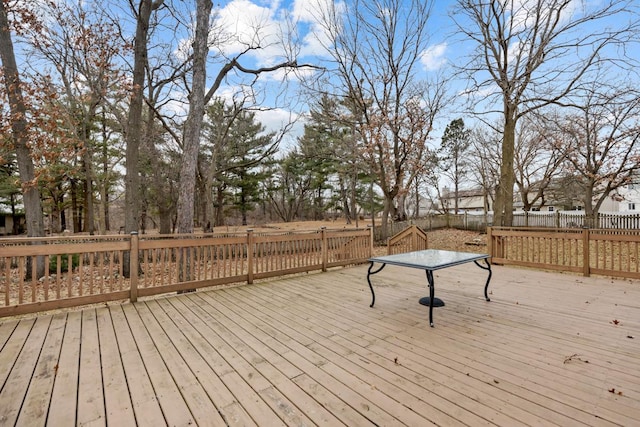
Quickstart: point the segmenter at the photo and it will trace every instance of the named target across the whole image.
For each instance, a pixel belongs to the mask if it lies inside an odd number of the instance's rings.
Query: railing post
[[[254,250],[254,232],[252,229],[248,229],[247,232],[247,283],[252,284],[254,279],[254,275],[253,262],[254,258],[253,254]]]
[[[582,230],[583,246],[583,274],[586,278],[590,276],[590,232],[588,227],[584,227]]]
[[[328,257],[328,242],[326,236],[326,227],[321,227],[321,249],[322,267],[322,271],[325,272],[327,271]]]
[[[130,301],[133,303],[137,301],[138,295],[139,263],[139,237],[137,231],[132,231],[130,234],[130,262],[129,266],[130,270]]]
[[[369,253],[368,257],[371,258],[373,255],[374,238],[373,231],[373,227],[369,224],[368,223],[367,228],[369,232]]]
[[[488,253],[491,258],[494,256],[493,253],[492,231],[492,227],[487,226],[489,227],[486,227],[487,243]]]

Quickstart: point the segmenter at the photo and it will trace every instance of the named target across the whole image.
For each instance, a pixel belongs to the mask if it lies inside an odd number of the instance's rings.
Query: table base
[[[439,298],[434,298],[433,301],[433,307],[440,307],[445,306],[445,304],[443,300]],[[423,297],[419,299],[419,304],[426,306],[430,306],[430,297]]]

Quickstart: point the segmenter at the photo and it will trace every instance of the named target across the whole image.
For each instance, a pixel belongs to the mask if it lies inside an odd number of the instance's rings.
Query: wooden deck
[[[29,318],[0,320],[0,426],[65,426],[80,425],[143,426],[290,425],[353,426],[494,425],[625,426],[640,425],[640,282],[562,274],[495,266],[489,303],[481,297],[485,272],[470,264],[435,272],[436,293],[447,305],[434,311],[435,328],[429,328],[427,308],[416,303],[426,292],[426,279],[422,271],[390,266],[372,278],[376,291],[376,307],[369,308],[371,297],[365,278],[367,265],[218,290],[205,291]]]

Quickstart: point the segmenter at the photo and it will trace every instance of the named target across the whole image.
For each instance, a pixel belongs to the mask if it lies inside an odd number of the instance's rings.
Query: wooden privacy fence
[[[334,231],[324,229],[308,232],[259,234],[251,231],[241,234],[213,235],[148,235],[86,236],[0,239],[0,317],[81,305],[128,299],[135,302],[139,297],[225,284],[243,282],[251,284],[254,280],[288,274],[312,271],[365,262],[372,254],[372,237],[370,229]],[[125,265],[132,265],[127,275]]]
[[[593,274],[632,278],[640,278],[640,230],[592,229],[569,229],[489,227],[487,231],[487,242],[492,264],[507,264],[580,273],[586,276]]]

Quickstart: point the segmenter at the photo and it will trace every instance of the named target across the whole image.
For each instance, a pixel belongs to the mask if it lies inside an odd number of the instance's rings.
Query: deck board
[[[52,318],[49,316],[39,318],[27,328],[20,328],[21,334],[17,335],[10,352],[10,356],[8,362],[12,366],[6,378],[5,385],[10,385],[8,392],[0,394],[0,408],[3,408],[0,417],[0,422],[10,425],[14,424],[18,417],[24,399],[34,375],[41,350],[46,340],[47,332],[51,323]]]
[[[47,425],[75,425],[76,421],[76,410],[78,394],[79,362],[80,349],[82,336],[81,332],[82,314],[81,310],[67,313],[64,334],[58,361],[52,393],[48,404]]]
[[[371,296],[366,280],[366,266],[335,269],[325,273],[296,275],[255,284],[146,299],[133,304],[117,304],[0,321],[0,425],[75,425],[156,426],[165,425],[348,426],[375,425],[626,426],[640,423],[640,281],[582,276],[495,265],[488,303],[482,296],[485,273],[468,264],[435,272],[436,295],[445,300],[445,307],[434,309],[434,329],[428,326],[428,309],[416,301],[428,293],[424,271],[391,266],[371,277],[376,293],[376,305],[370,309]]]
[[[135,418],[143,420],[150,425],[161,425],[166,422],[164,416],[150,378],[129,326],[129,324],[121,307],[114,307],[110,312],[113,323],[113,327],[116,334],[125,375],[127,379],[128,392]]]
[[[59,314],[53,317],[40,353],[38,359],[37,365],[30,381],[28,390],[21,408],[17,422],[18,425],[27,425],[31,426],[44,425],[49,405],[50,397],[53,389],[64,332],[66,321],[66,316]]]

